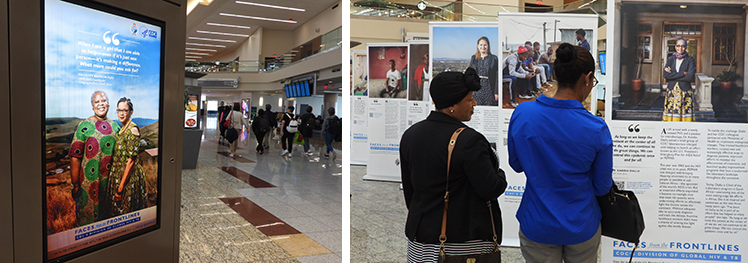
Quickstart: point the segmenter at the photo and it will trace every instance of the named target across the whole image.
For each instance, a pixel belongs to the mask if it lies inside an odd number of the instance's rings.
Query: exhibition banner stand
[[[609,90],[606,100],[612,102],[606,106],[606,117],[614,143],[614,180],[621,188],[635,192],[641,205],[646,227],[633,257],[633,262],[742,262],[748,242],[748,206],[745,189],[748,184],[748,128],[746,116],[745,75],[746,22],[745,4],[690,3],[686,6],[674,1],[639,2],[635,1],[609,1],[609,18],[616,26],[608,34],[608,75]],[[601,262],[627,262],[635,244],[603,237]],[[712,84],[713,80],[722,80],[731,71],[739,76],[723,88]],[[683,57],[679,67],[675,66],[676,54]],[[683,81],[677,81],[672,76],[682,74]],[[673,102],[679,102],[681,107],[673,107]]]
[[[367,88],[368,96],[368,132],[369,156],[367,164],[367,173],[362,179],[401,182],[400,169],[399,144],[401,136],[408,126],[408,114],[407,83],[409,79],[407,71],[409,44],[404,43],[379,44],[367,44],[368,76]]]

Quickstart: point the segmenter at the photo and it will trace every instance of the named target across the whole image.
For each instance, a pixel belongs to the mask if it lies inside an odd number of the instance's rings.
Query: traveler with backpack
[[[314,155],[310,149],[310,140],[313,136],[313,131],[316,127],[315,116],[312,112],[313,108],[310,106],[306,106],[306,113],[300,117],[301,121],[301,130],[300,128],[301,133],[304,138],[304,146],[303,144],[304,153],[310,155]]]
[[[270,130],[270,125],[268,120],[263,109],[259,109],[255,118],[253,119],[251,127],[254,134],[257,140],[258,146],[257,144],[256,151],[260,154],[264,154],[265,149],[263,145],[263,141],[265,136]]]
[[[283,151],[281,156],[287,156],[290,158],[292,154],[293,142],[294,136],[298,129],[298,123],[296,115],[292,112],[294,111],[294,106],[288,106],[285,114],[284,112],[283,118],[281,122],[281,139]]]
[[[325,141],[327,149],[324,155],[327,159],[331,154],[335,160],[336,154],[331,144],[333,140],[342,135],[342,128],[341,119],[336,116],[334,107],[330,107],[327,111],[328,111],[329,116],[325,118],[322,127],[324,133]]]

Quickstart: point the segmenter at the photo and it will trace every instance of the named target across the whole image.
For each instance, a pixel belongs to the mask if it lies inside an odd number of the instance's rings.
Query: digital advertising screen
[[[163,72],[163,22],[104,5],[78,0],[72,1],[44,0],[44,83],[45,145],[45,203],[43,208],[46,219],[45,244],[45,262],[65,261],[159,228],[160,141],[162,132],[159,126],[162,108]]]

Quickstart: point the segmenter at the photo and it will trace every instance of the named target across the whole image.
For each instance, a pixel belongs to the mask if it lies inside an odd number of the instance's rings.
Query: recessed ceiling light
[[[224,48],[227,46],[221,45],[206,44],[196,43],[192,43],[188,42],[185,44],[190,45],[200,46],[213,47]]]
[[[257,17],[240,15],[225,13],[219,13],[219,15],[226,16],[234,17],[251,19],[278,22],[293,23],[297,23],[296,21],[290,20],[275,19],[269,18]]]
[[[185,59],[185,61],[196,61],[196,59]]]
[[[213,34],[220,35],[232,36],[245,37],[249,37],[249,35],[241,34],[226,33],[222,32],[217,32],[207,31],[197,30],[197,33]]]
[[[207,25],[216,26],[230,27],[234,28],[251,29],[251,27],[246,26],[232,25],[228,24],[212,23],[207,23]]]
[[[687,7],[687,5],[680,5],[681,10],[682,9],[686,9]]]
[[[185,56],[185,58],[201,58],[203,57],[197,56]]]
[[[206,38],[192,37],[188,37],[188,39],[201,40],[209,41],[224,42],[236,43],[237,42],[233,40],[215,39]]]
[[[247,2],[240,1],[236,1],[237,4],[241,4],[257,6],[264,7],[272,8],[289,10],[294,11],[298,11],[303,12],[306,10],[304,9],[295,8],[279,6],[263,4]]]
[[[208,56],[211,54],[205,53],[189,52],[185,52],[185,54],[197,55],[201,55]]]
[[[217,50],[207,49],[191,48],[184,48],[187,50],[202,51],[213,52],[217,52]]]

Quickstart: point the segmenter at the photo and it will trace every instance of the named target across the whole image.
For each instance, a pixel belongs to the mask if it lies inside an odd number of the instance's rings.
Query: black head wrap
[[[470,91],[477,91],[481,89],[479,76],[473,68],[466,68],[465,73],[455,72],[444,72],[440,73],[434,77],[430,84],[430,95],[435,104],[436,109],[443,109],[456,104],[466,97]]]

